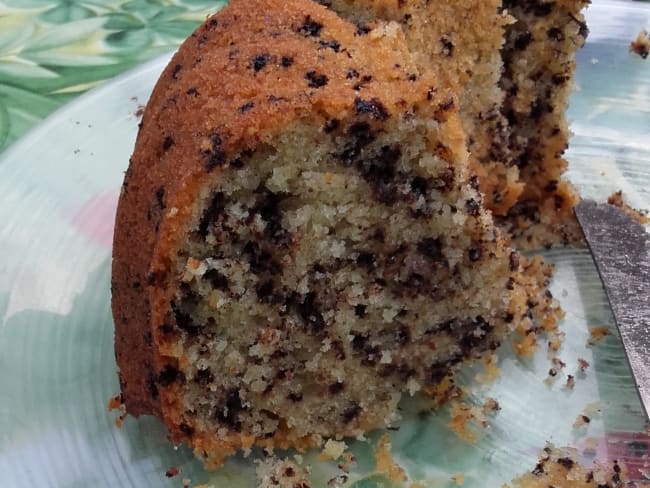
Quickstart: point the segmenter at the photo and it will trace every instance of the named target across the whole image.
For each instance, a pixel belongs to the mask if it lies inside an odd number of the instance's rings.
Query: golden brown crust
[[[331,0],[326,3],[338,13],[362,25],[370,25],[377,20],[398,22],[403,30],[409,48],[421,70],[433,71],[443,84],[451,87],[459,95],[461,119],[468,138],[468,148],[472,156],[473,171],[479,174],[481,190],[485,197],[485,205],[496,215],[503,215],[516,202],[524,186],[518,180],[518,169],[510,166],[508,123],[501,112],[503,92],[498,85],[502,72],[502,65],[500,51],[504,41],[504,29],[511,17],[500,12],[501,0],[471,0],[461,3],[455,0],[443,0],[432,2],[421,0]]]
[[[446,112],[454,112],[455,98],[428,78],[420,77],[401,45],[400,31],[388,29],[366,35],[361,43],[353,27],[319,5],[299,1],[257,0],[233,3],[200,27],[182,46],[160,78],[147,107],[120,200],[116,224],[113,275],[113,309],[116,319],[116,352],[127,410],[134,415],[149,413],[166,415],[168,425],[179,426],[173,412],[174,396],[162,393],[159,379],[172,343],[161,332],[170,322],[170,293],[166,285],[173,256],[186,223],[194,210],[194,198],[206,180],[218,174],[221,166],[237,158],[241,152],[266,142],[287,123],[305,117],[321,117],[323,122],[362,110],[372,118],[383,118],[384,112],[409,111],[420,100],[441,105],[438,117],[451,117],[444,130],[463,147],[463,134],[457,120]],[[361,59],[372,58],[374,72],[383,73],[382,79],[360,84],[364,76]],[[154,358],[150,341],[158,345]],[[205,80],[220,80],[219,86]]]

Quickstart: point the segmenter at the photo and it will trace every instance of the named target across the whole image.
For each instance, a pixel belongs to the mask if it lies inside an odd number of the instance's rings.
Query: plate
[[[120,430],[114,425],[116,414],[108,411],[107,400],[119,391],[113,349],[113,326],[110,309],[110,278],[112,225],[119,190],[136,134],[140,108],[169,58],[167,54],[126,74],[68,104],[7,150],[0,161],[0,416],[0,485],[4,487],[180,487],[182,478],[219,487],[247,487],[255,485],[255,461],[262,453],[236,457],[217,473],[208,473],[186,448],[170,445],[162,424],[151,417],[127,418]],[[421,415],[417,398],[402,403],[403,417],[399,430],[391,432],[393,456],[414,481],[421,480],[425,486],[453,486],[452,475],[463,473],[466,487],[497,487],[534,466],[538,454],[548,441],[560,446],[578,446],[584,461],[626,460],[633,478],[641,479],[650,440],[644,432],[647,425],[596,269],[587,250],[555,249],[544,254],[557,268],[551,289],[567,313],[561,327],[566,335],[559,357],[567,364],[553,381],[545,383],[550,365],[544,346],[530,361],[518,358],[505,348],[499,363],[501,374],[493,383],[475,391],[469,401],[479,403],[491,396],[502,406],[473,444],[462,440],[448,428],[449,410]],[[629,43],[641,28],[650,24],[650,4],[600,1],[587,11],[591,33],[586,47],[580,52],[577,85],[570,111],[574,135],[568,155],[570,169],[568,176],[586,196],[602,200],[614,190],[623,190],[629,202],[637,208],[650,208],[650,63],[628,52]],[[367,439],[348,442],[359,462],[345,486],[363,487],[382,486],[374,465],[373,448],[381,433],[372,433]],[[323,487],[336,470],[336,465],[314,462],[318,453],[307,453],[303,462],[313,465],[314,486]],[[588,345],[592,327],[606,327],[610,334],[593,345]],[[592,422],[577,430],[572,423],[586,408]],[[180,467],[180,475],[169,479],[164,474],[170,466]],[[578,357],[590,362],[585,373],[578,372]],[[575,389],[565,388],[568,374],[575,376]],[[474,373],[468,370],[462,376],[469,380]]]

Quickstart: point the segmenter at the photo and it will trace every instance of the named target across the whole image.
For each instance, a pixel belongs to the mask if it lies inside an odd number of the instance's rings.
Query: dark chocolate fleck
[[[561,465],[567,469],[567,470],[571,470],[574,466],[575,463],[571,458],[567,457],[557,458],[557,463]]]
[[[176,64],[173,69],[171,74],[172,78],[176,80],[177,78],[178,73],[181,71],[182,67],[182,65],[180,64]]]
[[[201,386],[205,387],[214,381],[214,376],[209,368],[204,369],[198,369],[195,375],[194,381]]]
[[[281,66],[286,68],[290,67],[293,63],[294,62],[293,57],[287,56],[282,56],[281,59]]]
[[[344,383],[340,382],[336,382],[329,385],[328,389],[329,393],[334,395],[339,393],[343,391],[344,387]]]
[[[252,101],[244,104],[238,108],[238,112],[240,113],[244,113],[250,110],[254,107],[254,103]]]
[[[305,74],[305,79],[309,82],[308,85],[311,88],[320,88],[327,85],[328,81],[329,81],[327,76],[323,74],[320,74],[315,71],[310,71]]]
[[[158,376],[157,383],[163,387],[167,387],[178,380],[182,380],[182,373],[175,367],[167,363]]]
[[[252,58],[251,62],[251,66],[256,73],[263,69],[271,59],[271,55],[267,53],[256,55],[256,56]]]
[[[335,40],[330,40],[328,41],[322,40],[318,42],[322,47],[331,49],[335,52],[340,52],[340,43]]]
[[[357,114],[368,114],[371,118],[379,120],[385,120],[389,117],[389,113],[383,104],[380,100],[374,97],[368,100],[364,100],[356,96],[354,104],[355,108]]]
[[[417,243],[417,251],[421,254],[435,261],[439,261],[443,259],[442,250],[442,244],[439,238],[424,238]]]
[[[321,31],[324,25],[314,20],[309,15],[307,15],[303,24],[298,31],[302,34],[315,37],[319,36]]]
[[[359,416],[361,408],[356,402],[352,402],[348,407],[346,407],[342,414],[342,418],[344,423],[349,423]]]
[[[163,142],[163,151],[165,152],[171,148],[174,143],[174,141],[172,137],[170,136],[166,136]]]
[[[340,124],[339,120],[335,119],[329,119],[325,124],[323,129],[325,133],[330,133],[334,131],[338,128]]]
[[[226,291],[229,289],[228,279],[221,273],[215,269],[210,269],[202,276],[206,279],[211,283],[212,287],[219,290]]]

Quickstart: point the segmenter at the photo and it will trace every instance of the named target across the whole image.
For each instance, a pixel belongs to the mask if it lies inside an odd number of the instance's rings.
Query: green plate
[[[107,412],[107,399],[118,392],[109,290],[112,226],[119,189],[137,131],[139,105],[145,102],[169,55],[138,68],[85,95],[60,110],[5,152],[0,160],[0,460],[0,487],[180,487],[182,478],[219,487],[255,486],[255,462],[260,453],[234,458],[219,473],[206,473],[188,450],[168,444],[164,427],[154,418],[127,419],[120,430],[114,426],[115,413]],[[538,452],[549,441],[557,445],[588,446],[583,461],[616,459],[628,461],[632,477],[643,480],[643,466],[650,442],[644,431],[646,424],[604,292],[588,251],[556,249],[545,254],[558,268],[551,288],[567,312],[561,328],[567,333],[559,356],[567,365],[550,385],[544,384],[550,365],[544,346],[532,360],[523,361],[504,348],[499,366],[503,373],[494,383],[476,391],[470,400],[480,404],[488,395],[497,399],[502,409],[491,418],[475,444],[462,441],[448,427],[448,410],[421,416],[418,399],[405,401],[400,429],[391,433],[394,457],[406,469],[412,481],[422,480],[425,486],[455,486],[450,476],[463,472],[466,487],[497,487],[534,466]],[[585,196],[601,199],[620,188],[634,207],[650,208],[650,63],[628,52],[629,43],[650,21],[650,4],[602,1],[590,7],[588,14],[591,36],[579,56],[578,85],[570,112],[574,136],[568,156],[571,164],[569,175]],[[382,486],[381,478],[375,475],[372,452],[379,433],[373,433],[367,440],[348,443],[360,461],[345,486]],[[305,463],[313,463],[314,487],[324,487],[337,470],[334,464],[315,463],[316,453],[305,455]],[[573,429],[574,420],[588,405],[600,408],[586,428]],[[612,333],[593,346],[587,346],[590,326],[605,326]],[[171,466],[181,467],[181,475],[168,479],[164,472]],[[578,372],[578,357],[592,364],[584,374]],[[576,377],[575,389],[564,389],[568,373]]]

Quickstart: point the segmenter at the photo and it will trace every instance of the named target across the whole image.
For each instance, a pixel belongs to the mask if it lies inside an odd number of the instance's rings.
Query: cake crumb
[[[110,412],[116,409],[119,413],[118,417],[115,418],[114,422],[115,426],[119,429],[121,428],[125,419],[127,415],[126,407],[123,396],[121,393],[110,398],[108,404],[108,411]]]
[[[565,387],[570,390],[573,390],[575,386],[575,378],[573,375],[569,375],[567,376],[567,380],[565,386]]]
[[[638,33],[636,40],[630,43],[629,51],[639,55],[643,59],[647,58],[650,52],[650,35],[647,30],[643,29]]]
[[[176,476],[180,473],[180,469],[179,468],[175,466],[171,466],[166,470],[165,475],[166,477],[171,478]]]
[[[308,472],[308,467],[303,468],[294,463],[287,458],[282,459],[274,456],[269,456],[264,459],[255,461],[256,465],[256,475],[258,488],[278,488],[291,487],[310,488],[311,485],[307,478]]]
[[[578,358],[578,366],[581,372],[584,372],[589,368],[590,364],[588,361],[582,358]]]
[[[484,401],[483,408],[484,412],[496,412],[500,410],[501,410],[501,408],[497,400],[493,398],[489,397]]]
[[[621,190],[613,193],[608,197],[607,202],[609,204],[615,206],[621,210],[629,216],[640,224],[644,225],[650,222],[650,218],[648,216],[648,210],[638,210],[633,208],[626,203],[623,198],[623,194]],[[650,43],[650,39],[648,42]]]
[[[340,458],[348,447],[345,442],[340,441],[336,441],[332,439],[328,439],[325,444],[324,448],[318,457],[319,461],[336,460]]]
[[[589,424],[591,422],[591,418],[586,415],[582,414],[579,414],[573,424],[573,429],[578,429]]]
[[[375,449],[376,467],[376,471],[381,474],[384,474],[391,482],[396,483],[405,482],[409,480],[403,468],[393,460],[391,449],[391,439],[389,434],[384,434],[379,440]]]
[[[456,485],[461,486],[464,484],[465,478],[463,474],[456,474],[452,476],[451,475],[451,480],[455,482]]]
[[[531,357],[536,351],[538,346],[537,343],[537,337],[536,333],[532,330],[528,330],[523,333],[523,337],[519,340],[513,340],[512,344],[516,354],[522,357]]]
[[[609,330],[607,326],[595,326],[590,328],[590,338],[587,344],[589,347],[594,345],[605,337],[609,335]]]
[[[183,478],[182,481],[182,487],[185,488],[190,488],[191,482],[192,481],[188,478]]]
[[[541,454],[538,462],[532,470],[513,481],[513,488],[547,488],[551,487],[574,488],[621,488],[627,485],[627,467],[615,460],[609,465],[594,464],[590,466],[583,466],[578,461],[578,451],[573,448],[556,448],[551,445],[547,445]],[[509,488],[509,484],[503,487]]]
[[[491,354],[483,359],[482,363],[484,367],[484,371],[477,374],[476,379],[479,383],[484,384],[488,384],[492,383],[500,376],[501,372],[497,365],[498,359],[497,354]]]
[[[347,452],[343,454],[344,461],[338,463],[338,468],[342,470],[345,473],[349,473],[356,466],[357,462],[356,458],[351,452]]]
[[[451,408],[451,418],[447,426],[462,439],[468,442],[473,443],[478,440],[478,436],[476,432],[476,427],[485,428],[488,426],[487,416],[485,416],[486,410],[485,404],[480,406],[476,406],[463,402],[453,402]],[[495,405],[498,409],[498,404]]]

